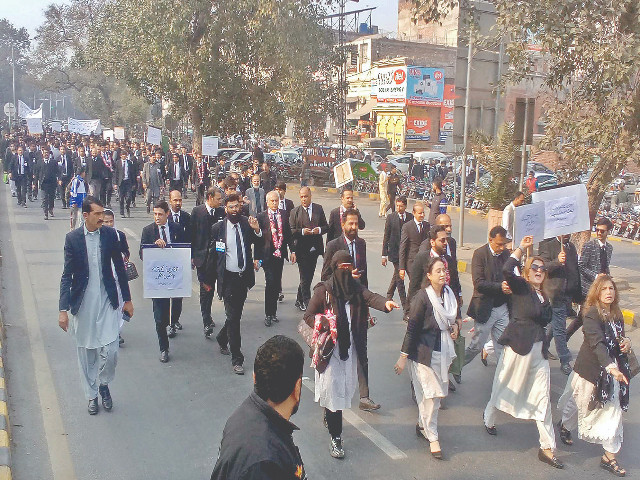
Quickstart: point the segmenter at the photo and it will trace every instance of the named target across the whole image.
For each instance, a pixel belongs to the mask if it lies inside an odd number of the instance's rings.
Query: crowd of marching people
[[[245,374],[240,324],[248,291],[256,284],[256,271],[264,270],[264,328],[277,324],[285,260],[298,265],[299,281],[295,302],[302,321],[297,329],[310,347],[315,374],[315,400],[323,409],[332,458],[345,458],[341,416],[358,390],[359,409],[376,412],[380,407],[369,395],[367,332],[376,323],[370,309],[386,312],[401,308],[406,326],[394,372],[408,371],[417,407],[416,434],[427,441],[434,459],[445,458],[438,434],[438,415],[443,399],[462,382],[463,368],[479,354],[485,366],[489,340],[498,359],[491,394],[482,417],[487,434],[497,436],[496,411],[536,422],[539,433],[539,460],[559,469],[564,466],[557,454],[556,432],[565,445],[573,445],[572,430],[581,439],[604,447],[600,465],[617,476],[626,474],[615,458],[622,445],[622,414],[629,406],[629,383],[637,367],[619,305],[619,294],[609,269],[613,247],[606,241],[612,223],[602,218],[596,226],[597,236],[578,251],[567,236],[544,240],[534,255],[531,236],[508,248],[513,236],[510,209],[505,210],[504,225],[491,229],[487,243],[475,250],[470,267],[474,290],[465,313],[475,324],[467,347],[461,333],[464,303],[457,267],[457,248],[450,217],[435,205],[415,202],[409,212],[407,198],[394,195],[391,213],[380,210],[385,217],[381,263],[394,265],[388,290],[383,296],[369,290],[367,244],[357,233],[367,226],[348,185],[341,190],[340,203],[326,214],[323,206],[312,201],[312,189],[300,187],[298,205],[286,197],[287,185],[276,177],[258,148],[242,173],[225,172],[223,162],[192,154],[186,146],[172,145],[166,154],[160,147],[132,141],[111,141],[65,133],[40,139],[6,134],[1,147],[5,176],[19,208],[26,208],[40,196],[45,220],[53,216],[56,195],[70,218],[70,231],[65,240],[65,264],[60,287],[60,327],[73,333],[89,414],[99,413],[98,396],[105,411],[114,406],[108,384],[114,377],[122,323],[134,314],[128,282],[131,251],[125,233],[115,228],[116,209],[124,219],[140,200],[154,220],[142,230],[139,257],[143,258],[146,246],[164,247],[188,243],[197,277],[204,337],[217,341],[220,353],[229,357],[233,374]],[[285,422],[297,409],[301,372],[276,361],[280,347],[294,360],[298,351],[285,341],[269,346],[274,365],[267,365],[259,350],[252,415],[266,415],[269,422]],[[182,298],[152,299],[161,363],[170,362],[170,341],[181,329]],[[552,338],[568,383],[558,405],[562,417],[554,422],[551,415],[549,349]],[[228,449],[247,447],[224,440],[213,478],[223,478],[236,457]],[[264,386],[259,373],[273,368],[292,381],[278,383],[282,391]],[[582,326],[584,339],[574,364],[566,340]],[[217,336],[211,304],[216,292],[225,306]],[[196,207],[189,213],[181,208],[187,195],[196,196]],[[299,468],[301,458],[272,455],[271,463],[292,461]],[[313,288],[318,260],[321,264],[320,282]],[[434,178],[433,192],[441,192],[442,179]],[[295,478],[265,474],[259,478]],[[273,413],[289,412],[284,421]],[[524,197],[517,195],[513,207]]]

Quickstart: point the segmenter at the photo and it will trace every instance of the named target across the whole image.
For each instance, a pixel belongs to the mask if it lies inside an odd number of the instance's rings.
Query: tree
[[[565,161],[582,170],[593,167],[593,173],[587,185],[590,212],[593,217],[611,180],[617,175],[629,159],[640,160],[640,92],[639,88],[640,42],[640,12],[637,0],[624,0],[618,3],[606,0],[493,0],[498,14],[496,26],[497,35],[508,39],[507,50],[511,65],[505,79],[515,83],[532,75],[532,61],[528,46],[533,41],[538,44],[549,67],[545,85],[553,95],[546,112],[547,122],[546,139],[543,145],[561,152]],[[459,4],[457,0],[412,0],[417,20],[440,21],[447,12]],[[468,7],[468,0],[463,0],[462,8]]]
[[[17,28],[10,22],[4,18],[0,20],[0,100],[3,102],[13,102],[12,53],[12,44],[16,73],[16,94],[19,96],[23,91],[24,82],[22,80],[24,76],[26,68],[26,54],[30,46],[29,34],[25,28]]]
[[[266,135],[282,132],[287,118],[295,118],[303,131],[311,131],[330,113],[335,102],[334,88],[328,80],[335,65],[331,34],[320,26],[319,20],[323,12],[318,2],[311,0],[192,0],[181,2],[170,0],[112,0],[101,13],[87,52],[92,52],[88,60],[94,67],[99,65],[123,78],[129,86],[149,100],[160,98],[170,101],[172,113],[179,117],[188,115],[192,126],[194,148],[201,149],[201,134],[255,133]]]
[[[37,30],[36,47],[30,58],[30,69],[42,90],[70,94],[75,106],[90,116],[101,118],[103,122],[112,125],[132,125],[143,123],[148,119],[150,107],[148,102],[133,93],[125,83],[117,81],[116,77],[103,68],[92,68],[85,59],[89,39],[97,17],[104,6],[104,2],[97,0],[73,0],[69,3],[49,5],[44,12],[45,20]]]

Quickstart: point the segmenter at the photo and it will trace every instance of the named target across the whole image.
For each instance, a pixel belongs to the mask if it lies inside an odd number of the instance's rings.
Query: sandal
[[[558,421],[558,427],[560,431],[560,437],[562,442],[567,445],[573,445],[573,441],[571,436],[571,432],[563,426],[562,421]]]
[[[626,471],[620,467],[616,459],[614,458],[610,460],[606,453],[601,458],[600,466],[601,467],[619,477],[623,477],[626,475]]]

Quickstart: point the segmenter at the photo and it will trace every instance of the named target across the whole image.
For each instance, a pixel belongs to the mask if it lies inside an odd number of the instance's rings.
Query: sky
[[[0,18],[6,18],[17,27],[25,27],[29,32],[31,37],[35,36],[36,28],[44,21],[43,12],[47,5],[54,3],[64,3],[64,0],[0,0]],[[362,0],[357,3],[350,1],[346,3],[346,12],[369,7],[377,7],[372,14],[372,23],[378,26],[385,31],[394,32],[397,30],[397,18],[398,0]]]

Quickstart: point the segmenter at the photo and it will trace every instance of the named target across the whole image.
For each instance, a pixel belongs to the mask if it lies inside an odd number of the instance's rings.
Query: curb
[[[607,235],[607,240],[617,242],[621,242],[630,243],[634,245],[640,245],[640,241],[628,239],[626,238],[609,235],[608,237]],[[591,237],[595,239],[596,235],[595,232],[591,232]]]
[[[4,349],[2,343],[4,340],[5,334],[3,317],[0,311],[0,480],[11,480],[11,457],[10,434],[10,426],[8,408],[8,397],[6,387],[4,365]]]

